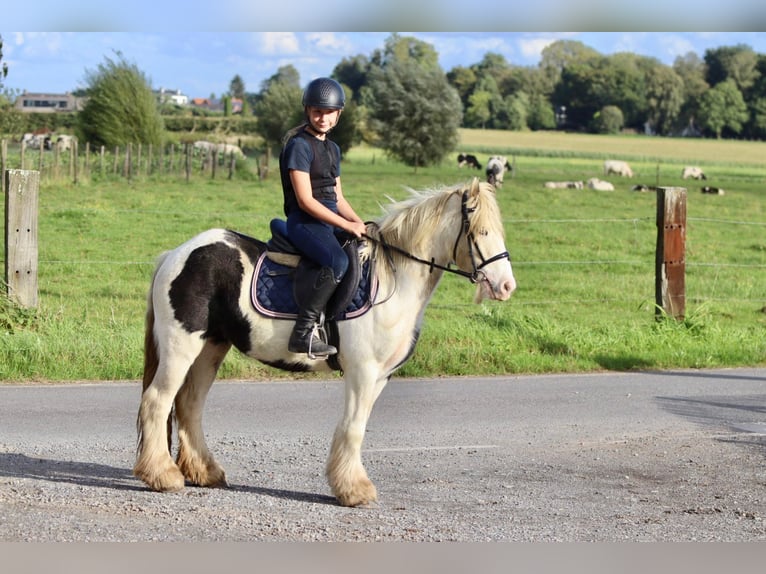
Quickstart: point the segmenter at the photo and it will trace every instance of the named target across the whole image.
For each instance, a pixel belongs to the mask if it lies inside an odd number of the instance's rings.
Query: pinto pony
[[[294,371],[332,371],[327,359],[289,353],[286,347],[293,321],[266,317],[255,310],[250,297],[250,288],[256,262],[268,248],[266,243],[229,230],[211,228],[159,257],[149,290],[146,318],[143,390],[137,419],[138,443],[134,474],[155,491],[177,491],[189,484],[208,487],[226,487],[225,473],[206,445],[201,424],[204,402],[221,364],[232,346],[247,356],[276,367]],[[449,188],[411,192],[411,198],[390,205],[378,222],[370,222],[361,255],[371,264],[379,287],[368,311],[354,318],[336,322],[339,340],[337,357],[345,382],[344,412],[335,430],[326,467],[326,476],[334,497],[344,506],[374,505],[378,492],[368,477],[361,460],[361,448],[372,406],[394,372],[412,355],[426,307],[444,272],[458,273],[477,285],[475,300],[508,300],[516,285],[504,239],[504,230],[493,187],[475,178],[470,183]],[[177,422],[178,449],[175,461],[171,456],[172,418]]]

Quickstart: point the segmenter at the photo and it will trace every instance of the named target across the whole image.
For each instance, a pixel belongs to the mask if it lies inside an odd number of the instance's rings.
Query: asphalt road
[[[135,421],[140,392],[139,382],[0,385],[0,541],[674,541],[753,541],[766,539],[766,369],[719,370],[391,381],[376,404],[368,428],[363,456],[368,473],[379,489],[380,505],[375,509],[350,509],[336,506],[322,475],[330,438],[342,408],[341,381],[266,382],[216,382],[206,405],[204,425],[209,445],[227,471],[230,488],[214,490],[189,487],[174,495],[149,492],[131,473],[135,448]]]

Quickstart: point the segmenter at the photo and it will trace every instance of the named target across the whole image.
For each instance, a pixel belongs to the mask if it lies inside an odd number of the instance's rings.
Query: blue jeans
[[[334,226],[320,221],[300,210],[295,210],[287,216],[287,229],[289,238],[292,242],[303,254],[321,267],[331,267],[336,281],[340,281],[347,271],[349,264],[348,258],[336,236]]]

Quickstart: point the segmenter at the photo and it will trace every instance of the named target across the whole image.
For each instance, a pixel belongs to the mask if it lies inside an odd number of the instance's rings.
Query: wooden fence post
[[[192,161],[191,154],[192,146],[187,142],[184,149],[185,153],[185,176],[187,184],[190,180]]]
[[[3,138],[0,142],[0,193],[5,194],[5,175],[7,160],[7,141]]]
[[[8,170],[3,174],[6,180],[5,211],[5,279],[8,297],[24,307],[36,307],[38,302],[38,197],[40,172],[32,170]]]
[[[685,249],[686,227],[686,188],[676,187],[658,187],[657,192],[657,225],[658,229],[656,251],[655,286],[656,305],[655,313],[657,320],[664,315],[683,320],[685,316]]]

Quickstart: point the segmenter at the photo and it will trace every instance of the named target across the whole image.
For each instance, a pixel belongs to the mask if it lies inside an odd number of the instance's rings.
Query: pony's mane
[[[446,224],[454,228],[455,238],[459,232],[461,220],[459,211],[455,211],[454,223],[441,219],[450,199],[456,195],[460,196],[466,190],[472,190],[472,186],[478,187],[478,193],[472,193],[467,206],[473,210],[469,219],[470,225],[469,232],[479,233],[482,228],[504,236],[501,218],[493,187],[490,183],[475,181],[466,184],[421,190],[406,188],[410,195],[407,199],[392,202],[383,207],[384,213],[372,226],[368,226],[368,233],[372,238],[379,237],[385,242],[415,254],[428,255],[422,252],[435,232]],[[366,256],[375,259],[380,255],[381,245],[376,242],[367,242]]]

